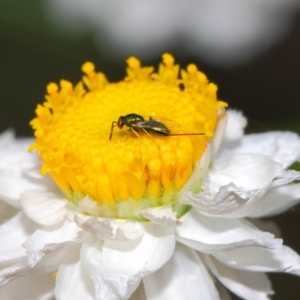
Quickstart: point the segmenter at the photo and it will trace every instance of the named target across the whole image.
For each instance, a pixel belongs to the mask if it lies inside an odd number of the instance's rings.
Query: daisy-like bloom
[[[156,74],[151,67],[142,67],[136,57],[128,59],[127,75],[123,81],[109,84],[104,74],[96,72],[93,63],[83,64],[84,79],[74,87],[70,82],[62,80],[59,88],[55,83],[48,84],[46,101],[36,109],[37,117],[30,122],[35,132],[35,140],[16,140],[10,131],[0,135],[0,197],[3,202],[0,208],[0,265],[1,299],[150,299],[221,299],[228,297],[227,289],[245,299],[267,299],[273,290],[265,272],[286,272],[300,275],[300,257],[272,233],[265,231],[268,224],[254,218],[276,215],[288,209],[299,201],[300,185],[294,181],[300,180],[300,173],[286,169],[294,162],[300,160],[300,138],[291,132],[274,132],[244,136],[243,131],[247,120],[238,112],[225,110],[226,103],[217,100],[216,88],[195,65],[189,65],[186,71],[179,69],[171,55],[165,54]],[[268,231],[274,232],[275,227],[270,225]]]

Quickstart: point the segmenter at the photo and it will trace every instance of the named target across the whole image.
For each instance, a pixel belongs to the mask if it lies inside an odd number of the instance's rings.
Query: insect
[[[118,121],[112,121],[111,130],[109,140],[111,140],[113,132],[114,127],[117,126],[120,130],[125,126],[131,130],[135,132],[139,132],[150,133],[155,135],[164,136],[171,136],[194,135],[205,135],[205,133],[174,133],[162,122],[151,117],[147,120],[142,116],[135,113],[131,113],[124,116],[119,117]]]

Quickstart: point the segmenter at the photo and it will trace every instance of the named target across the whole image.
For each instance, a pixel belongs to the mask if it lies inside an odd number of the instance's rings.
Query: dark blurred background
[[[79,12],[72,11],[68,17],[68,5],[60,6],[65,0],[41,1],[37,0],[25,1],[0,0],[0,58],[1,62],[0,75],[0,131],[14,127],[17,136],[32,136],[32,131],[28,124],[34,116],[34,111],[37,104],[43,102],[48,82],[58,82],[63,78],[76,83],[81,77],[81,65],[87,60],[93,61],[99,70],[107,74],[110,81],[121,80],[125,74],[125,60],[129,53],[140,57],[144,65],[157,65],[163,52],[170,52],[183,67],[192,62],[196,63],[201,70],[206,73],[211,81],[219,85],[219,98],[229,103],[230,107],[242,110],[249,119],[249,131],[282,130],[292,130],[300,133],[300,87],[299,83],[300,65],[300,18],[299,5],[289,6],[288,10],[281,7],[277,10],[270,8],[277,25],[281,19],[286,21],[284,29],[276,28],[280,35],[265,46],[260,48],[268,38],[268,34],[241,45],[239,54],[248,51],[247,55],[234,59],[235,55],[229,55],[232,35],[223,35],[223,42],[218,35],[216,41],[211,42],[211,47],[202,47],[206,40],[199,40],[195,33],[184,27],[185,20],[178,24],[178,12],[169,21],[170,32],[164,32],[166,39],[162,42],[164,36],[147,44],[147,24],[135,25],[135,29],[140,27],[141,32],[135,33],[137,41],[126,31],[122,32],[122,24],[118,24],[122,42],[110,27],[116,24],[120,18],[113,15],[107,17],[115,8],[106,4],[96,16],[95,23],[91,24],[93,16],[79,14],[83,9],[79,6]],[[296,208],[274,219],[281,226],[285,243],[300,253],[300,209]],[[276,293],[273,299],[299,299],[300,277],[283,274],[270,274]],[[200,5],[202,15],[205,15],[206,5]],[[163,27],[150,28],[160,34]],[[186,1],[185,9],[189,11],[188,4],[196,1]],[[242,26],[242,20],[238,20],[236,27]],[[86,6],[91,5],[92,0],[84,2]],[[134,13],[127,20],[134,21]],[[262,27],[257,29],[263,31],[265,26],[263,22]],[[248,37],[241,32],[241,39]],[[207,24],[209,33],[212,24]],[[126,34],[128,34],[128,43],[126,46]],[[142,36],[145,43],[139,43]],[[145,14],[143,7],[138,8]],[[103,16],[104,22],[98,22]],[[216,24],[219,20],[210,20]],[[189,19],[187,12],[184,17]],[[213,30],[210,38],[214,37]],[[155,27],[156,20],[152,20]],[[96,8],[89,9],[95,12]],[[267,6],[262,8],[267,11]]]

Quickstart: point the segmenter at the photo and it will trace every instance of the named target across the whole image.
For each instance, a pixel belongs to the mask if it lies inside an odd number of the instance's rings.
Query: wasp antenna
[[[111,130],[109,138],[109,140],[111,140],[113,132],[114,127],[118,124],[117,123],[116,121],[112,121]]]
[[[184,136],[193,135],[204,136],[207,134],[203,133],[181,133],[177,134],[169,134],[169,136]]]

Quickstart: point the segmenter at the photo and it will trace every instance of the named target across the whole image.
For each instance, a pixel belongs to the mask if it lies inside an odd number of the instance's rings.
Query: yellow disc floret
[[[74,87],[69,81],[62,80],[59,87],[53,83],[48,84],[46,100],[43,105],[38,105],[36,111],[37,117],[30,122],[35,131],[36,141],[29,149],[38,151],[43,163],[42,174],[49,173],[60,188],[77,207],[82,208],[84,202],[90,204],[83,209],[91,215],[126,218],[138,218],[137,211],[145,208],[166,205],[173,205],[177,200],[178,193],[190,177],[207,146],[216,126],[218,108],[227,105],[217,100],[216,93],[217,89],[195,65],[188,66],[187,71],[181,71],[181,79],[178,78],[179,66],[174,64],[174,58],[169,54],[164,54],[158,73],[153,73],[153,67],[141,67],[140,61],[133,57],[128,59],[127,78],[117,83],[109,83],[104,74],[96,72],[93,64],[88,62],[83,65],[82,69],[85,74],[82,81]],[[125,117],[134,113],[143,118],[145,126],[135,128],[128,125],[120,126],[119,116]],[[160,135],[161,126],[168,128],[168,135]],[[153,120],[158,123],[158,128],[153,125]]]

